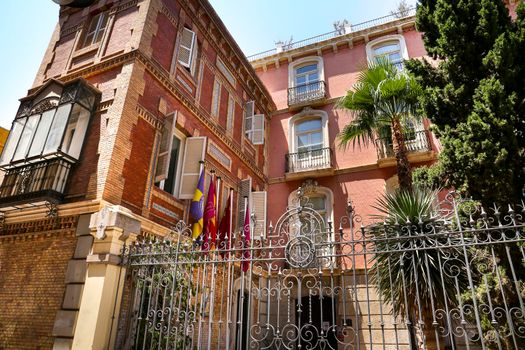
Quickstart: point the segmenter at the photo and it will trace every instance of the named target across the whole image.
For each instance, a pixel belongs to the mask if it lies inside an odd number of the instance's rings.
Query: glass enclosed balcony
[[[90,119],[94,112],[100,96],[99,92],[82,79],[78,79],[67,83],[51,80],[33,94],[21,99],[21,103],[2,154],[0,158],[0,168],[6,172],[0,188],[0,206],[18,203],[27,203],[38,197],[50,197],[47,199],[56,201],[61,199],[71,167],[76,163],[80,156]]]

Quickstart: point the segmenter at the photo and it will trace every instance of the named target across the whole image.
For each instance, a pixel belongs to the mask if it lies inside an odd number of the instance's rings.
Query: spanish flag
[[[190,207],[190,216],[194,221],[192,233],[192,238],[195,240],[202,234],[203,230],[203,220],[204,186],[204,169],[202,169],[199,179],[198,184],[193,197]]]

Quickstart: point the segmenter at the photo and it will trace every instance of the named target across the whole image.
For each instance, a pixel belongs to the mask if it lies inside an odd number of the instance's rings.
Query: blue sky
[[[274,41],[292,39],[299,40],[334,30],[331,24],[337,20],[347,19],[352,23],[357,23],[385,15],[395,8],[399,0],[226,0],[209,0],[245,54],[249,55],[274,48]],[[25,96],[27,91],[31,86],[44,54],[58,18],[59,6],[50,0],[2,0],[2,21],[0,21],[0,44],[2,48],[0,55],[0,125],[9,129],[18,107],[18,99]],[[408,0],[408,4],[414,4],[416,0]]]

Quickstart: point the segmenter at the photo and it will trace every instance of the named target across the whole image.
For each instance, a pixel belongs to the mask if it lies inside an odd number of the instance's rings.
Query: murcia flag
[[[190,209],[190,216],[194,221],[192,233],[192,238],[195,240],[202,234],[203,230],[203,219],[204,185],[204,169],[202,169],[199,179],[197,187],[195,191],[194,196],[191,202]]]

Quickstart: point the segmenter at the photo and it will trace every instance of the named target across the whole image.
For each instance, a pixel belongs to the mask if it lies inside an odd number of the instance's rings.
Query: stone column
[[[132,242],[140,231],[140,221],[135,218],[128,209],[118,206],[107,206],[91,216],[90,227],[91,234],[95,237],[91,253],[87,258],[87,269],[85,283],[73,341],[73,349],[113,349],[114,336],[116,332],[122,291],[125,274],[125,268],[119,265],[123,245]]]

